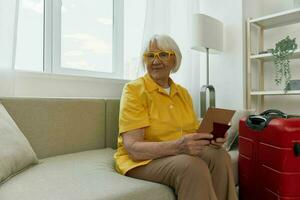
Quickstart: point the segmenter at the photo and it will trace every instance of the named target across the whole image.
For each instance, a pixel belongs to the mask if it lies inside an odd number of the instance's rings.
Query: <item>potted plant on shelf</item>
[[[284,39],[283,39],[277,43],[276,44],[275,49],[271,49],[271,52],[274,57],[274,62],[276,69],[275,77],[275,81],[276,85],[279,85],[282,81],[283,77],[284,79],[284,91],[286,92],[288,89],[288,83],[289,83],[291,79],[290,64],[290,58],[294,53],[297,48],[296,39],[297,38],[292,39],[288,36]]]

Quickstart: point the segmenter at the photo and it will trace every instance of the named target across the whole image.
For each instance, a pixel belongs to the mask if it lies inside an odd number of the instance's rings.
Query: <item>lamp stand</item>
[[[207,89],[209,93],[209,107],[215,107],[215,90],[213,86],[211,85],[209,85],[209,48],[206,48],[207,66],[207,78],[206,80],[207,84],[202,86],[200,92],[200,97],[201,113],[201,117],[203,118],[207,110]]]

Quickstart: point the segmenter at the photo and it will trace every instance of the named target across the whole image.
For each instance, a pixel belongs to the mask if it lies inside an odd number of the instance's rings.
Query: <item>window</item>
[[[34,71],[42,71],[52,73],[57,73],[87,75],[101,77],[124,78],[131,79],[136,77],[138,62],[140,54],[146,3],[146,0],[55,0],[50,1],[44,0],[20,0],[17,35],[16,63],[15,68],[18,69]]]

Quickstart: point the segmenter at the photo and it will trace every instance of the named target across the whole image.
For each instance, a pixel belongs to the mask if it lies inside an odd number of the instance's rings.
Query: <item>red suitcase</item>
[[[272,110],[272,115],[268,112],[246,118],[241,119],[239,126],[239,190],[240,200],[300,200],[300,118],[296,117],[291,117],[284,115],[280,111]]]

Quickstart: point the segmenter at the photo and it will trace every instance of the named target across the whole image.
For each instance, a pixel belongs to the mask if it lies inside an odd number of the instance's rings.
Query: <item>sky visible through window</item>
[[[88,0],[88,4],[86,0],[62,0],[62,5],[61,44],[61,67],[94,71],[103,72],[112,72],[112,50],[113,28],[113,0]]]

